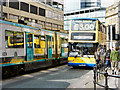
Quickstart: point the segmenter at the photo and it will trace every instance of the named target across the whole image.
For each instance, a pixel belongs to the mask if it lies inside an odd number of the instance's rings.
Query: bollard
[[[107,68],[105,71],[104,77],[105,75],[105,90],[108,90],[108,82],[107,75],[108,77]]]
[[[94,90],[96,90],[96,67],[95,65],[93,69],[94,71]]]

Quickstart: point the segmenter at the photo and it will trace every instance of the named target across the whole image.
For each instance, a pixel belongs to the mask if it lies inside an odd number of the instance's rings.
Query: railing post
[[[98,64],[95,65],[97,65],[96,68],[96,69],[97,81],[98,83],[98,71],[97,73],[98,68]]]
[[[95,65],[93,69],[94,71],[94,90],[96,90],[96,67]]]
[[[100,72],[101,66],[100,62],[99,65],[99,72]],[[100,73],[99,74],[99,80],[100,78]]]
[[[108,90],[108,81],[107,76],[108,78],[107,68],[105,71],[104,77],[105,75],[105,90]]]

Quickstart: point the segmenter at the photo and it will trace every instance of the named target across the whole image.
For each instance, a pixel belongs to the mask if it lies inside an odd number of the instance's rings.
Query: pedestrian
[[[97,51],[95,53],[96,64],[99,64],[100,62],[101,57],[99,56],[101,56],[100,49],[101,48],[97,48]]]
[[[111,64],[110,59],[111,50],[108,46],[108,50],[106,51],[105,58],[107,68],[111,68]]]
[[[119,58],[119,52],[117,50],[119,49],[116,47],[115,46],[114,51],[112,51],[110,55],[110,59],[112,63],[111,62],[112,70],[112,74],[116,74],[118,70],[118,66]]]
[[[118,50],[119,54],[120,56],[120,45]]]
[[[119,72],[120,72],[120,60],[119,61],[118,64],[119,68],[118,66]],[[119,55],[119,59],[120,59],[120,46],[119,47],[119,51],[118,49]]]

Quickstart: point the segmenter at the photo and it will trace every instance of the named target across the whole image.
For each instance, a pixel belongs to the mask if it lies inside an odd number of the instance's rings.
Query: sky
[[[114,0],[101,0],[101,5],[105,7],[112,6],[110,5],[114,4]]]

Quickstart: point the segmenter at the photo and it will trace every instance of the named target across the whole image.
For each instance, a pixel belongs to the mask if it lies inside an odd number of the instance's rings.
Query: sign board
[[[84,30],[88,31],[92,31],[90,30],[95,31],[96,29],[96,22],[95,21],[93,22],[83,22],[77,21],[73,21],[72,24],[72,30],[75,31],[86,31]]]
[[[71,40],[92,40],[90,41],[95,40],[95,33],[71,33]]]

